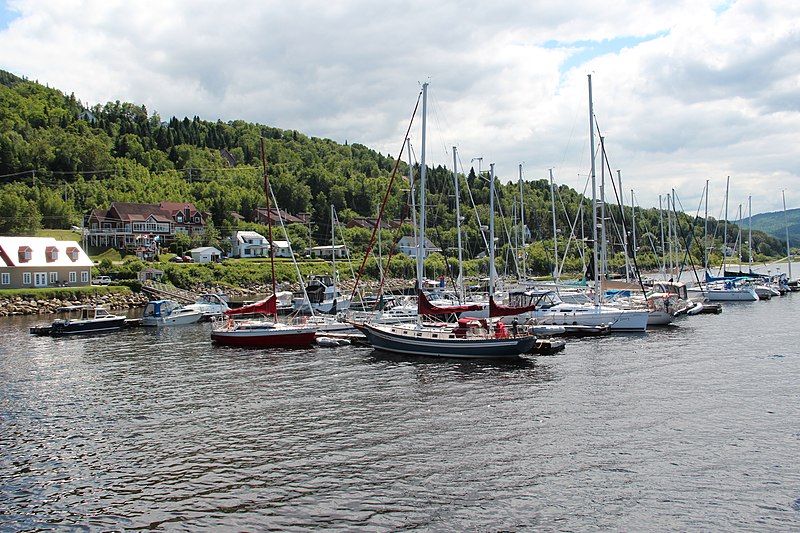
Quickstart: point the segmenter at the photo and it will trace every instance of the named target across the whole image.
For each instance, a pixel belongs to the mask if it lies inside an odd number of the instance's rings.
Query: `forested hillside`
[[[375,216],[395,161],[360,144],[345,144],[239,120],[228,122],[172,117],[166,120],[142,106],[123,102],[89,105],[58,91],[0,70],[0,234],[32,232],[41,227],[63,228],[79,224],[91,208],[108,206],[112,201],[153,202],[164,200],[194,202],[199,209],[211,213],[216,230],[209,233],[212,239],[234,224],[231,211],[249,218],[256,207],[264,205],[259,155],[260,138],[265,138],[267,165],[279,206],[292,213],[311,212],[313,224],[304,236],[296,228],[293,234],[302,244],[328,244],[330,204],[335,206],[342,222],[358,216]],[[540,272],[550,271],[549,242],[552,238],[549,182],[539,179],[524,184],[525,221],[528,228],[528,242],[535,241],[530,253],[539,255],[527,264]],[[429,170],[428,215],[431,239],[451,255],[456,241],[452,171],[439,167]],[[471,170],[465,178],[468,188],[461,188],[467,256],[474,256],[485,250],[480,228],[488,219],[488,181]],[[582,201],[585,213],[574,234],[591,236],[591,202],[566,186],[558,187],[557,218],[562,248]],[[497,185],[503,217],[498,223],[501,247],[519,240],[512,224],[518,219],[518,184]],[[647,264],[646,252],[653,252],[660,240],[659,213],[654,209],[637,209],[637,230],[642,261]],[[407,215],[407,180],[396,179],[388,204],[387,219]],[[696,258],[702,256],[702,243],[685,235],[692,226],[698,236],[703,223],[680,213],[680,242],[691,241]],[[780,255],[781,243],[759,232],[753,236],[757,252],[766,255]],[[348,233],[356,250],[363,249],[370,232],[356,228]],[[728,243],[736,241],[736,226],[729,224]],[[621,218],[619,208],[608,208],[617,223]],[[609,231],[611,241],[620,243],[617,231]],[[715,220],[709,226],[722,242]],[[407,167],[403,162],[399,172],[407,175]],[[469,191],[478,207],[470,205]],[[573,256],[578,247],[572,243]]]
[[[786,210],[785,217],[783,211],[758,214],[752,216],[752,226],[754,230],[762,231],[781,240],[785,241],[786,235],[786,226],[788,221],[789,233],[789,237],[791,246],[800,246],[800,208]]]

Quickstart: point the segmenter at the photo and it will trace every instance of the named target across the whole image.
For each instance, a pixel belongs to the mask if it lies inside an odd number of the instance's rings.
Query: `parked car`
[[[92,285],[110,285],[112,280],[109,276],[99,276],[91,280]]]
[[[191,263],[194,262],[192,256],[188,255],[184,255],[182,258],[183,262],[187,263]]]
[[[175,256],[169,259],[170,262],[178,263],[182,263],[183,262],[183,258],[180,256]]]

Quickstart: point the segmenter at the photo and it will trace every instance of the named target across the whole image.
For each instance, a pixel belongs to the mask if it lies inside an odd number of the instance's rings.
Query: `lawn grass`
[[[50,288],[52,287],[38,288],[8,289],[0,289],[0,299],[20,297],[23,299],[38,300],[55,298],[62,299],[69,299],[82,296],[100,296],[115,293],[130,293],[130,288],[126,286],[84,286],[82,287]]]
[[[104,250],[98,250],[95,254],[95,250],[91,250],[90,257],[93,261],[98,262],[102,261],[103,259],[107,259],[113,263],[117,263],[122,261],[122,257],[118,249],[112,248],[108,248]]]
[[[41,229],[36,232],[36,237],[49,237],[64,241],[75,241],[80,243],[81,239],[81,234],[68,229]]]

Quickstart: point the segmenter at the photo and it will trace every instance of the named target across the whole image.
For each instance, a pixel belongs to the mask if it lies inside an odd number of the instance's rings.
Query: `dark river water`
[[[133,330],[97,337],[58,340],[28,336],[27,327],[43,318],[4,319],[0,324],[0,530],[80,527],[97,530],[137,528],[260,530],[264,529],[467,530],[799,530],[800,518],[800,293],[768,302],[725,305],[724,314],[683,318],[677,326],[644,334],[570,341],[563,353],[510,364],[402,359],[355,347],[293,351],[245,350],[211,347],[208,324],[161,331]]]

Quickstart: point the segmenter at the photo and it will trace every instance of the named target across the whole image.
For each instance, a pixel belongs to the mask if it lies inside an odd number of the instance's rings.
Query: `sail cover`
[[[446,306],[436,306],[431,304],[424,292],[418,290],[418,314],[423,315],[446,315],[468,311],[475,311],[482,310],[483,306],[480,304],[460,305]]]
[[[512,316],[531,311],[536,310],[536,303],[527,306],[515,307],[502,305],[495,303],[493,297],[490,297],[489,306],[489,316],[493,317]]]
[[[225,311],[225,315],[229,316],[245,314],[258,314],[273,315],[277,313],[277,297],[274,295],[268,298],[249,305],[243,306],[242,307]]]

